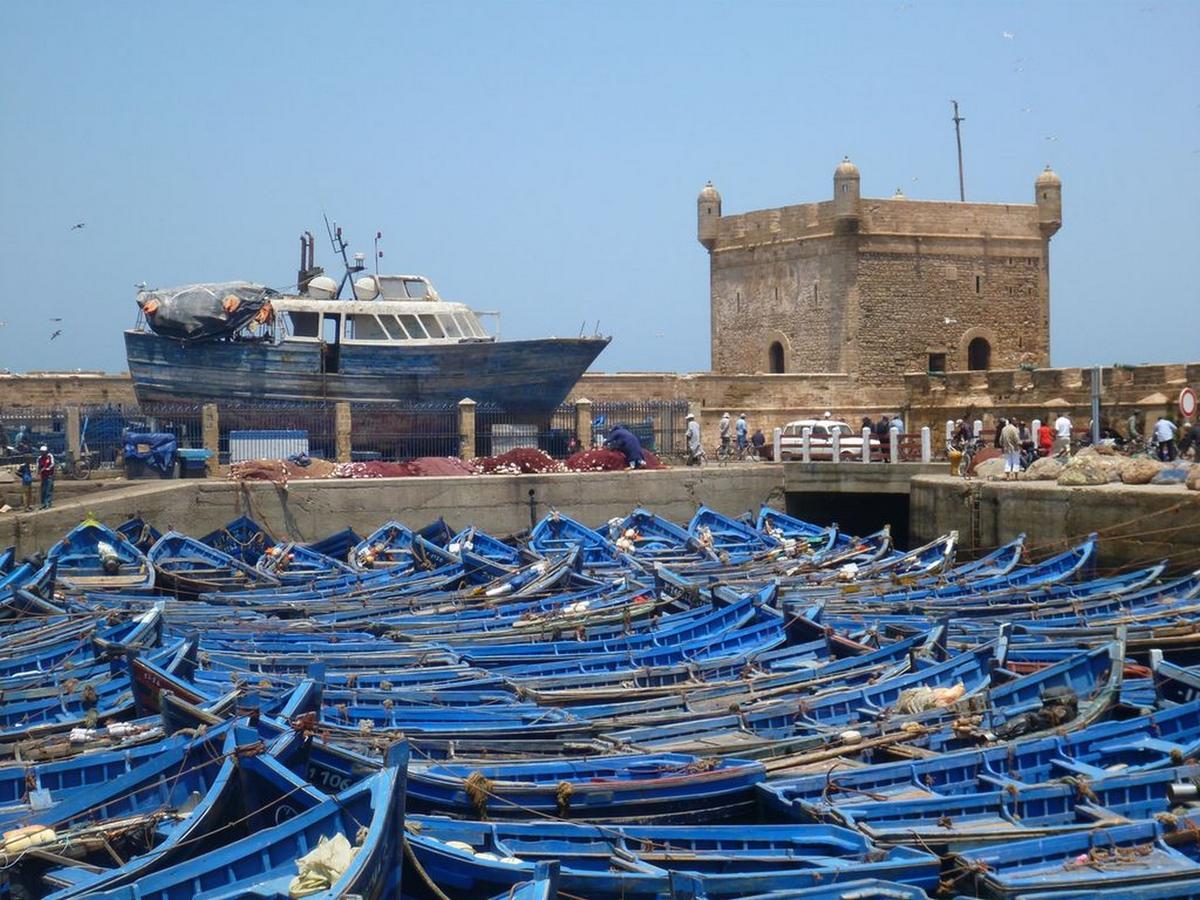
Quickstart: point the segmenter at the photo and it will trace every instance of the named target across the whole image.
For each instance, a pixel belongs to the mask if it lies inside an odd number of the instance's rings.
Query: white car
[[[862,459],[862,432],[856,432],[845,422],[828,419],[818,420],[798,420],[787,423],[782,430],[780,446],[782,461],[803,459],[803,432],[805,428],[811,429],[810,458],[814,460],[833,460],[832,436],[835,431],[840,434],[839,457],[842,461]],[[881,455],[881,445],[877,438],[872,437],[869,444],[871,457],[877,460]]]

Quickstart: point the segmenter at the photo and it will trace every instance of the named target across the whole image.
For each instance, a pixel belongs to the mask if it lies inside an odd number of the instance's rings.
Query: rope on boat
[[[493,793],[493,782],[477,770],[470,773],[464,782],[464,789],[474,808],[479,819],[484,821],[488,821],[487,806],[488,796]]]
[[[561,817],[565,818],[569,815],[572,797],[574,792],[573,785],[569,782],[564,780],[559,782],[555,794],[557,812]]]
[[[405,857],[427,887],[437,900],[452,900],[449,896],[442,891],[429,875],[417,857],[406,834],[402,840]],[[410,826],[406,823],[406,829]]]

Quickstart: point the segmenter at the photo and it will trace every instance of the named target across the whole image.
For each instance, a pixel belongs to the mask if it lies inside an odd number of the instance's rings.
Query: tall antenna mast
[[[953,120],[955,127],[957,150],[959,183],[960,189],[960,202],[965,202],[965,188],[963,166],[963,157],[960,125],[965,119],[959,115],[959,109],[957,100],[951,100],[954,113]]]

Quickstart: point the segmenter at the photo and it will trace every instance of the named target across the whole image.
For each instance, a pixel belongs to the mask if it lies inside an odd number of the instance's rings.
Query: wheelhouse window
[[[446,336],[437,316],[430,314],[421,314],[419,317],[421,322],[429,336],[433,338],[443,338]]]
[[[288,312],[286,316],[290,333],[294,336],[300,338],[317,338],[319,334],[319,314],[314,312]]]
[[[457,323],[452,315],[445,315],[437,317],[447,336],[453,338],[461,338],[463,334]]]
[[[426,339],[428,336],[421,324],[418,320],[417,316],[410,314],[402,314],[397,317],[411,339]]]
[[[344,335],[346,339],[367,341],[388,340],[388,336],[383,327],[374,315],[353,314],[345,316]]]
[[[428,286],[425,282],[414,279],[406,279],[404,282],[404,288],[408,297],[414,299],[425,299],[428,295]]]

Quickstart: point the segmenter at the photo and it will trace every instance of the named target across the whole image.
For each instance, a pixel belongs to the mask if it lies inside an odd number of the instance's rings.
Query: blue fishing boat
[[[164,534],[146,555],[157,571],[158,584],[165,591],[179,597],[195,597],[207,593],[239,590],[248,587],[277,587],[280,583],[278,579],[257,570],[252,566],[205,543],[174,531]]]
[[[559,861],[559,893],[596,900],[659,900],[670,897],[673,873],[688,873],[697,877],[709,897],[736,898],[763,893],[842,884],[870,876],[897,881],[921,889],[937,887],[939,863],[936,855],[904,847],[881,849],[851,830],[824,825],[726,825],[688,826],[597,825],[551,821],[525,822],[458,821],[416,814],[408,818],[414,827],[408,838],[414,855],[432,882],[453,898],[488,896],[531,877],[536,863],[550,859]],[[415,883],[412,871],[405,871],[406,886]]]
[[[264,526],[244,514],[201,538],[201,542],[215,548],[228,555],[248,565],[254,565],[266,550],[276,543]]]
[[[140,517],[133,517],[121,523],[115,530],[128,541],[144,553],[148,552],[155,542],[162,536],[160,532]]]
[[[832,884],[792,889],[771,890],[765,893],[739,895],[738,900],[927,900],[929,894],[921,887],[877,879],[856,880],[850,881],[838,881]],[[709,890],[703,876],[683,871],[672,871],[670,889],[672,900],[708,900],[718,895]]]
[[[66,589],[76,591],[96,589],[126,591],[151,589],[155,581],[155,571],[145,555],[119,533],[92,519],[88,519],[73,529],[47,552],[47,558],[57,563],[57,582]]]
[[[404,836],[405,776],[409,748],[402,743],[389,748],[383,771],[292,815],[277,817],[278,823],[138,878],[132,884],[111,890],[88,892],[88,896],[110,900],[169,900],[182,896],[284,898],[291,896],[290,886],[298,874],[297,861],[316,848],[321,838],[333,839],[340,835],[355,850],[346,869],[338,874],[320,896],[343,897],[353,894],[372,900],[397,897],[401,889],[401,860]]]
[[[1126,891],[1133,888],[1155,888],[1175,881],[1200,879],[1200,851],[1194,834],[1172,842],[1166,826],[1154,821],[1143,821],[1003,844],[1002,846],[960,851],[954,859],[964,873],[958,883],[959,889],[994,898],[1013,898],[1034,892],[1069,889],[1080,890],[1103,889]]]
[[[596,822],[693,822],[717,821],[746,814],[754,805],[753,787],[765,776],[761,763],[731,758],[710,760],[679,754],[633,755],[473,766],[439,763],[412,766],[409,778],[409,801],[411,810],[467,817],[493,816],[516,819],[549,814],[562,818],[576,818]]]
[[[129,369],[139,403],[194,400],[245,400],[457,403],[464,398],[503,406],[509,413],[538,422],[549,417],[609,341],[605,336],[501,341],[485,330],[476,312],[464,304],[442,300],[427,277],[403,275],[363,275],[351,284],[351,266],[340,284],[313,267],[311,235],[302,256],[298,295],[288,295],[245,282],[202,284],[138,293],[139,322],[124,334]],[[336,238],[344,261],[346,245]]]
[[[322,539],[303,545],[308,549],[340,561],[346,561],[351,548],[363,539],[353,528],[345,528]]]

